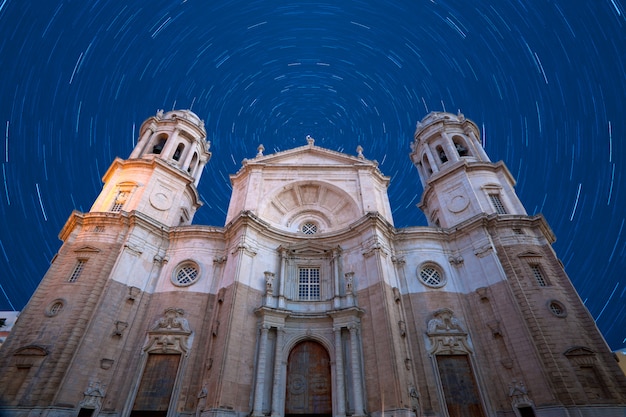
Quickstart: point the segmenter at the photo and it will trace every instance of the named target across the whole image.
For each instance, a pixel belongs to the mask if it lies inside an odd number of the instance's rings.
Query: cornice
[[[495,163],[489,162],[469,162],[466,160],[462,160],[434,174],[426,181],[426,186],[419,203],[417,205],[420,209],[426,206],[426,201],[430,198],[431,194],[435,193],[435,189],[438,185],[437,183],[442,182],[452,176],[462,171],[468,173],[478,171],[489,171],[495,173],[502,172],[513,188],[516,184],[516,182],[514,178],[503,161],[499,161]]]
[[[243,227],[250,227],[260,234],[264,234],[268,238],[283,242],[286,245],[298,244],[300,242],[314,242],[324,241],[323,245],[337,245],[346,240],[361,234],[366,230],[371,228],[375,228],[384,232],[387,237],[391,238],[395,230],[393,226],[388,222],[377,212],[369,212],[349,225],[341,229],[314,235],[303,235],[299,233],[290,232],[279,229],[273,226],[269,223],[263,220],[250,211],[241,211],[239,215],[225,226],[225,238],[228,239],[234,235],[236,231]]]

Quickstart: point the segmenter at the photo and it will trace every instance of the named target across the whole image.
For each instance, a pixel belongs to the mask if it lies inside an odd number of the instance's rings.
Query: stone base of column
[[[399,409],[388,409],[381,411],[374,411],[370,413],[370,417],[381,417],[393,415],[395,417],[417,417],[414,411],[410,409],[401,408]],[[352,417],[357,417],[356,415]]]
[[[241,415],[242,414],[236,411],[220,408],[213,408],[211,409],[206,409],[201,412],[200,416],[203,417],[240,417]]]

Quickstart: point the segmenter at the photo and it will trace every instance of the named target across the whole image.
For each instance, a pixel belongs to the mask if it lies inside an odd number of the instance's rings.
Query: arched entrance
[[[319,343],[312,341],[304,341],[295,346],[290,353],[287,366],[287,380],[285,410],[285,417],[322,416],[332,416],[332,406],[330,358],[325,348]]]

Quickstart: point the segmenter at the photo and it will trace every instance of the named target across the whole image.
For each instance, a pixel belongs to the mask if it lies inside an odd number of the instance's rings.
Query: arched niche
[[[304,181],[291,183],[282,187],[264,198],[259,207],[259,217],[267,221],[293,232],[299,231],[303,222],[312,221],[319,225],[319,233],[342,228],[359,218],[362,214],[356,201],[345,191],[331,184],[320,181]]]

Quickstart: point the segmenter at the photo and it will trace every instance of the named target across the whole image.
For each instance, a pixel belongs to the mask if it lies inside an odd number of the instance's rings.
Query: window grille
[[[46,315],[50,317],[55,316],[59,313],[60,313],[64,306],[63,302],[59,300],[58,300],[54,302],[47,308]]]
[[[507,214],[507,211],[498,194],[489,194],[490,199],[498,215],[499,214]]]
[[[536,280],[538,284],[538,285],[543,287],[548,286],[548,284],[539,265],[531,265],[531,269],[533,273],[533,275]]]
[[[81,274],[83,269],[86,262],[86,260],[78,260],[72,273],[68,279],[68,282],[76,282]]]
[[[316,224],[311,222],[306,222],[308,223],[304,223],[301,228],[303,234],[305,234],[309,235],[317,233],[317,226]]]
[[[426,285],[432,287],[442,287],[445,283],[443,276],[438,269],[431,265],[427,265],[422,267],[419,273],[419,277],[422,282]]]
[[[199,269],[194,263],[188,262],[180,265],[176,270],[172,280],[175,285],[182,286],[187,286],[193,284],[199,277]]]
[[[111,212],[115,212],[116,213],[121,211],[127,198],[128,194],[128,192],[123,191],[119,191],[117,195],[113,204],[110,210]]]
[[[299,268],[298,295],[298,299],[304,301],[313,301],[320,300],[321,293],[320,292],[320,268]]]
[[[551,301],[548,307],[551,312],[556,316],[562,318],[562,317],[566,317],[567,314],[564,306],[560,303],[556,301]]]

